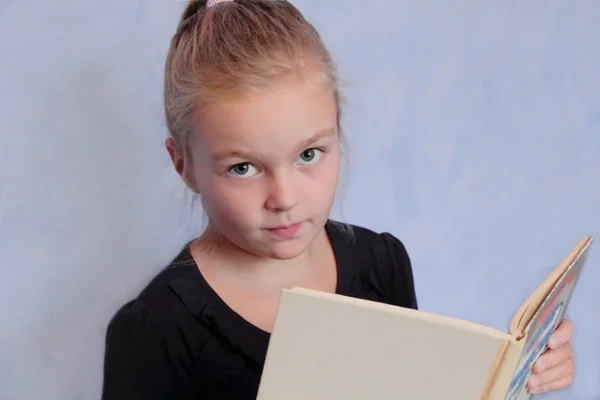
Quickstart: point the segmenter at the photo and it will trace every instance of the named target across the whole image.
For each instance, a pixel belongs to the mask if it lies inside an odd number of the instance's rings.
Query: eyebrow
[[[318,131],[312,136],[298,143],[298,147],[302,149],[306,148],[312,144],[324,138],[335,135],[338,129],[335,128],[327,128]],[[217,151],[212,153],[211,156],[214,160],[219,160],[227,158],[247,158],[250,153],[239,150],[232,150],[228,149],[223,151]]]
[[[319,130],[316,134],[305,140],[300,142],[299,147],[303,149],[320,140],[327,137],[335,135],[337,130],[334,128],[327,128],[325,129]]]

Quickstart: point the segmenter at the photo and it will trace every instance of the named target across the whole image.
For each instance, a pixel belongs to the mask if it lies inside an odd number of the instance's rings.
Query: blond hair
[[[174,138],[183,154],[188,155],[187,143],[193,128],[193,120],[198,110],[212,102],[235,99],[257,92],[285,79],[301,77],[305,83],[323,82],[327,84],[335,98],[338,108],[338,128],[341,114],[337,73],[330,55],[316,30],[290,2],[283,0],[238,0],[223,2],[212,7],[206,8],[206,1],[192,0],[187,4],[171,42],[166,62],[164,88],[164,103],[167,125],[170,135]]]

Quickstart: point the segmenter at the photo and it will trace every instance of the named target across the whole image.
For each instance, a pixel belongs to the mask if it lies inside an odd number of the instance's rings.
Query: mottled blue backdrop
[[[404,241],[412,257],[421,308],[506,329],[515,309],[583,234],[600,232],[600,2],[593,0],[464,0],[460,1],[340,0],[294,0],[320,30],[338,62],[346,97],[344,125],[351,147],[346,193],[335,216],[380,231],[389,230]],[[99,398],[105,325],[119,305],[134,295],[200,229],[201,215],[170,165],[162,143],[166,133],[161,105],[162,71],[167,47],[184,0],[26,1],[0,0],[0,400],[94,400]],[[541,397],[547,399],[600,400],[600,251],[594,247],[568,314],[578,327],[575,340],[578,374],[573,389]]]

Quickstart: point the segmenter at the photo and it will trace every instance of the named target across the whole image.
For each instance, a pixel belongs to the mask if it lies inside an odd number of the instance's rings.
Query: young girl
[[[342,143],[340,98],[335,70],[330,55],[313,27],[290,2],[279,0],[209,0],[188,3],[168,52],[165,75],[165,110],[170,136],[165,145],[175,168],[188,187],[199,195],[209,221],[206,231],[182,250],[172,263],[157,276],[137,298],[124,306],[110,323],[107,335],[103,400],[170,399],[255,399],[281,289],[299,286],[412,308],[417,308],[411,263],[403,244],[389,233],[376,233],[364,228],[342,224],[329,219],[338,181]],[[537,392],[562,389],[572,382],[571,324],[563,323],[551,340],[551,348],[536,365],[530,388]]]

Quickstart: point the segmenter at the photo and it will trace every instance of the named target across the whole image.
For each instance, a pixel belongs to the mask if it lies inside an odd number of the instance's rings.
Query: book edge
[[[294,295],[309,296],[327,301],[331,301],[349,304],[356,306],[389,313],[399,316],[441,325],[474,333],[482,334],[502,340],[514,340],[513,336],[507,333],[488,326],[457,318],[414,309],[407,308],[369,300],[355,298],[350,296],[324,292],[300,287],[295,287],[290,289],[283,289],[282,296]]]
[[[562,278],[586,252],[595,238],[592,236],[586,235],[578,241],[578,243],[573,247],[569,253],[554,269],[536,288],[522,304],[514,315],[509,328],[509,333],[516,338],[522,338],[524,334],[524,330],[528,323],[544,301],[544,300],[552,291],[556,285]]]

